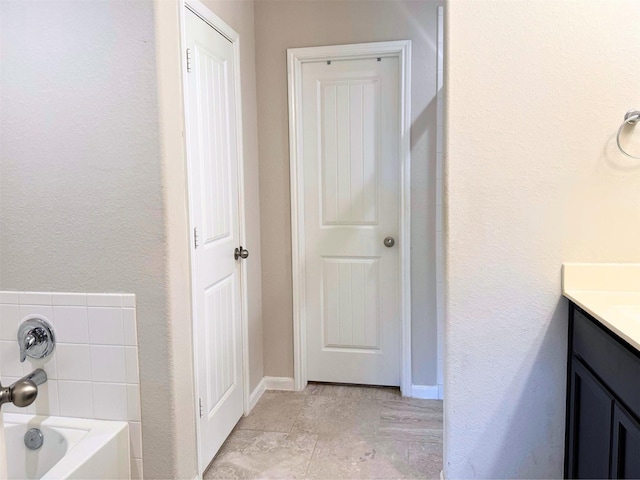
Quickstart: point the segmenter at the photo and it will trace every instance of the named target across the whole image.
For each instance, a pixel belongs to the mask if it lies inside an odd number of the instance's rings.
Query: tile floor
[[[241,419],[204,475],[204,479],[250,479],[273,478],[318,479],[438,479],[442,468],[442,402],[434,400],[402,399],[398,389],[324,384],[310,384],[304,392],[267,391],[249,416]]]

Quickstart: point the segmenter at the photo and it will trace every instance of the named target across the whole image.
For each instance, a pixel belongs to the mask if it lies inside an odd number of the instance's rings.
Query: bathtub
[[[9,479],[130,479],[128,423],[124,422],[61,417],[57,417],[4,413],[4,425]],[[41,448],[33,451],[26,448],[23,435],[31,428],[38,428],[43,434],[44,442]]]

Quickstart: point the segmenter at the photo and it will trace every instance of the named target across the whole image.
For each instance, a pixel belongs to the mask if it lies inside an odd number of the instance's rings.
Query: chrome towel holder
[[[619,127],[616,138],[617,145],[621,152],[625,155],[631,158],[640,160],[640,156],[636,156],[629,153],[622,148],[620,141],[620,137],[621,133],[625,126],[630,125],[635,125],[640,122],[640,110],[630,110],[625,114],[623,123]]]

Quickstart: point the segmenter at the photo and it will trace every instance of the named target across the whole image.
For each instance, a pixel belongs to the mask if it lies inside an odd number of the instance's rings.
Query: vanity
[[[640,478],[640,264],[564,264],[563,269],[563,295],[569,299],[569,335],[567,377],[565,457],[565,478]]]

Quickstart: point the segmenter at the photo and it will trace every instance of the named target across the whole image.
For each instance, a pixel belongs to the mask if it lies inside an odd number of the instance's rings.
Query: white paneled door
[[[191,224],[193,229],[192,266],[194,308],[194,343],[196,359],[196,378],[199,395],[199,453],[200,473],[206,468],[243,413],[242,343],[241,326],[241,273],[240,262],[234,258],[234,249],[240,245],[238,172],[239,166],[236,138],[236,100],[234,74],[234,51],[232,43],[187,8],[185,16],[186,47],[190,50],[186,78],[188,122],[187,135],[189,171],[189,187]]]
[[[399,57],[367,58],[367,59],[309,62],[302,64],[302,129],[305,268],[307,380],[396,386],[400,384],[401,341],[400,272],[399,256],[401,164],[399,152],[400,109]]]

